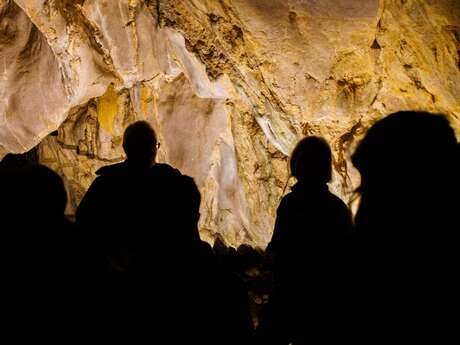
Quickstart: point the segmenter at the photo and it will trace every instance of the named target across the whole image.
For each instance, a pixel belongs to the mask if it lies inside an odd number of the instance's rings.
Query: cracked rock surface
[[[68,213],[72,213],[100,167],[124,159],[121,144],[123,130],[134,120],[146,119],[156,128],[161,144],[158,160],[170,163],[195,179],[203,195],[200,230],[203,238],[211,242],[218,236],[233,247],[243,243],[264,247],[271,237],[276,209],[288,177],[287,156],[299,138],[305,135],[322,135],[330,142],[334,152],[334,179],[330,188],[346,200],[360,181],[347,159],[355,144],[373,122],[394,111],[415,109],[446,113],[460,135],[460,3],[456,0],[270,0],[0,0],[0,157],[9,152],[24,152],[39,144],[40,160],[63,176],[70,198]],[[59,136],[47,136],[57,129]]]

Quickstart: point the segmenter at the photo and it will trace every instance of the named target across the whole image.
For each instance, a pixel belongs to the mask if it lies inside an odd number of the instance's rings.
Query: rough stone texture
[[[335,176],[331,188],[346,199],[359,178],[347,159],[357,140],[375,120],[397,110],[418,109],[447,113],[460,134],[460,2],[453,0],[188,0],[0,0],[0,93],[0,154],[26,151],[42,141],[39,149],[42,162],[57,170],[65,179],[71,201],[68,212],[73,212],[99,166],[122,160],[121,137],[125,126],[138,119],[147,119],[158,130],[161,146],[159,160],[168,162],[194,177],[203,194],[201,232],[203,238],[209,241],[220,235],[228,244],[236,246],[241,243],[264,246],[270,238],[275,211],[288,177],[286,157],[302,135],[324,135],[334,148]],[[46,136],[59,127],[58,137]]]

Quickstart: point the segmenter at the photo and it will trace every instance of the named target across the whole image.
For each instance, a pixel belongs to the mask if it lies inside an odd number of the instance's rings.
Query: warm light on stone
[[[456,0],[425,1],[421,0],[223,0],[0,0],[0,157],[9,152],[24,152],[39,144],[40,160],[63,175],[70,195],[69,213],[73,211],[100,167],[123,159],[122,134],[128,123],[145,118],[156,127],[161,145],[159,160],[168,162],[195,179],[202,192],[201,236],[211,242],[218,233],[231,245],[243,243],[265,246],[271,236],[275,212],[287,179],[287,156],[299,138],[305,135],[323,135],[333,146],[335,174],[331,189],[346,199],[358,180],[347,159],[357,140],[374,121],[394,111],[414,109],[446,113],[460,134],[460,2]],[[59,127],[58,137],[47,135]]]

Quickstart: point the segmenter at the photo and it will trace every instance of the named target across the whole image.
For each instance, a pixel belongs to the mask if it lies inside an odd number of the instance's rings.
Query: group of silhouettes
[[[164,344],[267,345],[356,343],[361,344],[392,343],[457,343],[460,339],[459,269],[460,193],[460,146],[446,116],[421,112],[398,112],[378,121],[370,128],[352,155],[352,164],[360,171],[359,204],[354,219],[346,204],[328,190],[334,159],[328,143],[320,137],[306,137],[299,142],[290,158],[290,174],[297,180],[278,207],[273,237],[266,250],[273,273],[273,286],[268,301],[259,313],[256,328],[250,312],[247,287],[235,272],[220,260],[214,248],[200,239],[198,227],[201,196],[194,180],[168,165],[154,162],[159,145],[155,132],[146,121],[134,122],[124,132],[123,145],[127,158],[124,162],[101,168],[77,209],[74,223],[65,217],[67,195],[62,179],[53,170],[9,154],[0,162],[1,262],[3,275],[2,322],[6,344],[107,344]]]

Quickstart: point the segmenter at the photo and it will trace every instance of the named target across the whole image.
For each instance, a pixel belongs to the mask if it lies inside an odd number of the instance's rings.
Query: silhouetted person
[[[167,270],[163,273],[162,280],[167,288],[165,295],[169,297],[164,301],[157,298],[153,300],[152,308],[156,309],[159,305],[165,309],[164,315],[169,317],[170,321],[164,327],[170,327],[170,331],[167,335],[170,342],[180,344],[248,344],[252,331],[252,326],[248,308],[247,293],[235,277],[224,269],[215,259],[210,246],[199,239],[198,228],[199,214],[201,196],[193,180],[189,177],[183,176],[175,186],[178,196],[175,209],[176,220],[171,220],[171,225],[177,234],[177,240],[173,243],[162,243],[169,248],[168,257],[162,263]]]
[[[14,227],[17,226],[18,221],[24,221],[23,212],[24,205],[23,201],[24,175],[28,168],[36,163],[36,151],[32,149],[30,153],[20,154],[7,154],[0,162],[0,204],[1,220],[0,227],[2,235],[6,239],[1,243],[9,243],[5,236],[14,235]]]
[[[338,320],[344,314],[344,307],[340,304],[345,294],[345,288],[341,286],[344,272],[342,268],[345,252],[345,238],[352,233],[351,215],[346,205],[336,196],[329,192],[327,184],[331,180],[332,158],[330,147],[322,138],[310,137],[302,139],[292,153],[290,164],[291,173],[297,180],[290,193],[283,198],[278,209],[273,236],[267,250],[274,254],[276,291],[268,307],[266,319],[267,325],[262,324],[261,333],[268,332],[268,338],[263,342],[277,344],[302,343],[308,339],[313,340],[315,335],[321,335],[324,341],[331,340],[336,333],[332,329],[344,320]]]
[[[76,223],[79,230],[85,234],[86,242],[90,245],[95,277],[105,274],[105,278],[101,279],[97,304],[101,308],[100,333],[106,334],[106,342],[126,343],[139,341],[146,334],[147,324],[155,313],[144,308],[152,303],[146,292],[148,278],[158,281],[157,291],[151,291],[150,296],[160,294],[159,289],[165,285],[164,276],[168,269],[165,264],[170,261],[167,244],[173,244],[177,235],[173,222],[179,216],[174,213],[174,203],[178,197],[174,186],[182,176],[179,171],[165,164],[155,163],[158,145],[156,134],[150,124],[144,121],[137,121],[126,128],[123,138],[123,146],[127,159],[123,162],[101,168],[95,173],[98,175],[83,198],[76,212]]]
[[[8,342],[15,343],[45,342],[52,344],[77,342],[77,334],[69,336],[78,330],[81,335],[85,329],[82,311],[83,291],[79,288],[83,275],[81,252],[78,239],[73,227],[65,218],[64,213],[67,201],[66,191],[60,177],[48,168],[40,165],[25,165],[16,169],[14,175],[10,169],[9,180],[2,182],[11,184],[8,197],[13,201],[9,208],[9,225],[1,230],[8,231],[7,242],[1,242],[5,249],[1,251],[5,257],[3,263],[6,267],[2,292],[7,294],[7,309],[9,325],[6,329],[14,336]],[[1,311],[5,311],[4,304]]]
[[[267,250],[283,256],[283,252],[290,252],[291,246],[299,243],[294,240],[304,240],[313,238],[324,239],[341,237],[350,234],[352,230],[351,214],[344,202],[329,191],[327,184],[331,179],[332,171],[332,156],[329,146],[321,137],[307,137],[300,141],[292,153],[290,163],[291,175],[297,179],[297,183],[292,188],[292,192],[283,198],[277,211],[277,216],[273,236]],[[303,241],[298,245],[304,245]]]
[[[25,310],[27,288],[19,281],[20,273],[24,264],[22,264],[26,259],[17,254],[18,249],[22,248],[22,238],[21,234],[23,227],[20,222],[24,221],[24,216],[20,211],[22,206],[21,201],[22,193],[21,189],[22,181],[22,166],[18,166],[13,155],[7,155],[0,163],[0,210],[1,214],[0,233],[0,265],[2,276],[2,289],[0,301],[0,319],[2,322],[4,331],[0,338],[0,342],[6,342],[8,338],[20,329],[20,325],[23,325]]]
[[[458,332],[460,328],[458,316],[458,242],[459,220],[458,213],[459,183],[458,148],[453,130],[445,116],[419,112],[400,112],[391,115],[376,123],[368,132],[352,156],[353,163],[361,173],[360,204],[356,217],[356,233],[359,245],[357,265],[360,269],[359,299],[356,307],[364,343],[373,343],[398,339],[405,343],[459,343]]]
[[[200,240],[198,230],[199,211],[201,196],[193,180],[167,165],[155,163],[157,144],[155,133],[147,122],[136,122],[126,129],[123,145],[128,158],[125,162],[102,168],[78,208],[76,216],[79,227],[88,233],[88,240],[93,242],[96,261],[102,262],[101,269],[107,272],[109,282],[103,298],[106,311],[101,324],[111,342],[124,343],[135,343],[146,342],[161,343],[165,341],[175,344],[227,344],[244,343],[250,331],[247,321],[247,297],[232,280],[229,276],[220,271],[214,260],[210,246]]]
[[[76,224],[88,233],[89,239],[95,246],[95,252],[100,255],[100,261],[104,270],[119,271],[126,271],[137,254],[142,252],[158,243],[161,238],[170,234],[167,230],[167,224],[161,223],[168,220],[168,216],[172,218],[171,203],[175,197],[173,187],[174,183],[181,175],[179,171],[165,164],[160,164],[155,162],[158,144],[155,132],[147,122],[139,121],[129,126],[124,133],[123,145],[127,158],[124,162],[104,167],[95,172],[98,176],[92,184],[78,207],[76,214]]]

